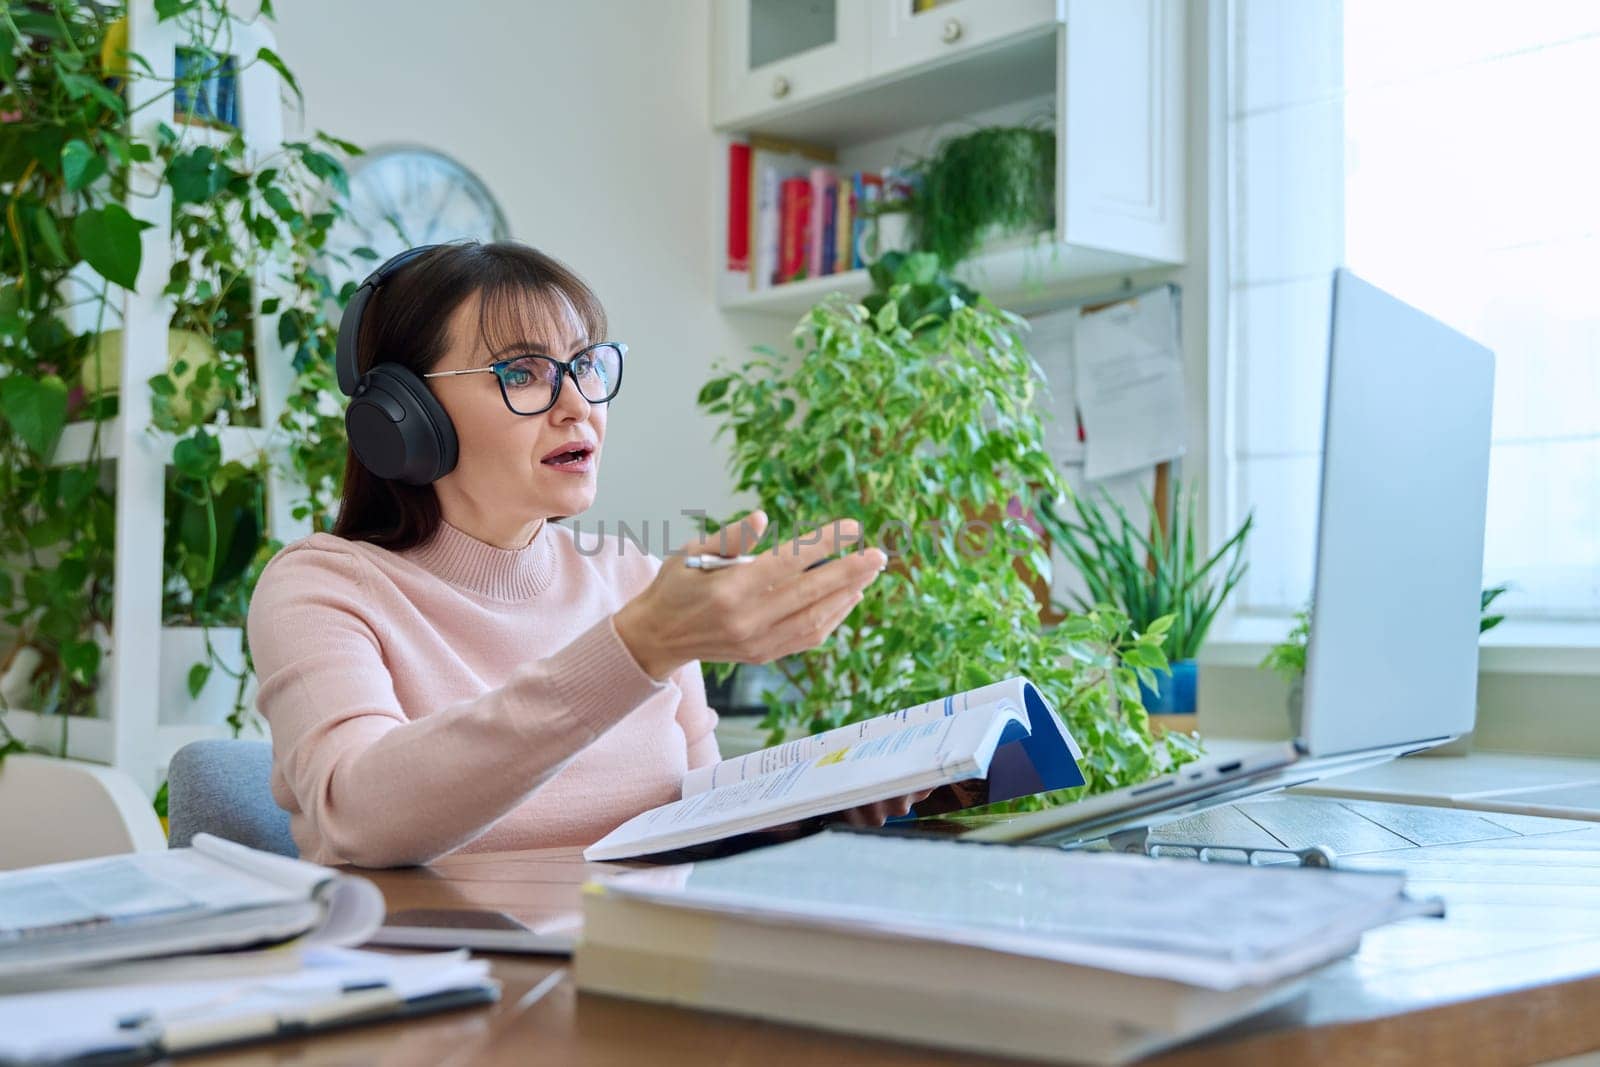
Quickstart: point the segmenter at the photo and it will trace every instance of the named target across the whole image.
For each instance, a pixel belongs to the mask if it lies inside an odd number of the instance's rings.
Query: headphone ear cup
[[[378,477],[414,485],[429,484],[453,470],[458,458],[458,444],[452,421],[432,393],[412,371],[398,364],[383,362],[364,374],[346,411],[346,426],[350,444],[360,462]]]

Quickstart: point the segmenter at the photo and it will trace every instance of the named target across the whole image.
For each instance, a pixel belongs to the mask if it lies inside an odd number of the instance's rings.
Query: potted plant
[[[1039,232],[1055,226],[1055,133],[1051,125],[985,127],[942,141],[934,153],[911,166],[914,191],[908,202],[912,248],[933,253],[941,266],[949,270],[972,254],[986,239],[1003,234]]]
[[[941,273],[932,254],[886,257],[872,267],[879,289],[860,304],[833,293],[809,311],[793,332],[795,353],[787,357],[769,348],[706,383],[698,397],[702,408],[719,418],[718,436],[730,435],[733,481],[773,518],[761,549],[834,516],[860,521],[865,540],[890,552],[891,562],[842,626],[819,648],[777,664],[793,691],[775,692],[766,722],[772,744],[791,732],[815,732],[1016,674],[1028,676],[1051,699],[1085,752],[1087,788],[1096,792],[1162,773],[1197,754],[1193,739],[1152,737],[1136,684],[1166,663],[1161,651],[1163,620],[1141,628],[1114,606],[1099,606],[1047,627],[1026,577],[1049,572],[1046,545],[1020,520],[985,522],[984,513],[1061,490],[1031,398],[1044,378],[1021,341],[1021,320]],[[1024,804],[1061,803],[1072,795],[1054,795]],[[735,665],[712,666],[725,677]]]
[[[117,395],[120,291],[134,287],[141,257],[141,196],[129,194],[136,172],[155,173],[170,195],[174,263],[163,290],[172,307],[168,371],[151,379],[152,425],[171,440],[164,610],[166,623],[239,626],[258,565],[277,547],[261,524],[240,518],[258,494],[264,457],[224,464],[218,426],[261,425],[255,342],[261,320],[274,321],[279,344],[293,354],[286,403],[273,431],[288,445],[279,462],[305,490],[298,512],[325,529],[344,461],[340,414],[327,404],[339,300],[322,268],[326,233],[344,209],[325,190],[344,192],[344,169],[334,153],[360,150],[325,133],[266,154],[252,150],[239,129],[219,120],[204,137],[179,121],[144,135],[133,133],[126,90],[151,72],[148,63],[127,53],[125,5],[41,0],[12,7],[0,24],[0,158],[6,162],[12,225],[0,229],[0,617],[7,626],[0,663],[30,666],[16,687],[31,710],[91,716],[96,711],[111,616],[115,515],[99,430],[126,399]],[[156,5],[161,19],[183,18],[192,31],[186,72],[159,91],[197,99],[202,85],[217,82],[216,49],[227,50],[228,0],[174,0]],[[178,676],[196,694],[217,671],[249,673],[248,652],[224,651],[238,642],[216,635]],[[62,466],[51,461],[68,417],[93,430],[84,462]],[[268,64],[297,95],[295,78],[271,50],[263,47],[226,73],[233,78],[253,64]],[[239,723],[244,679],[238,678],[233,721]],[[271,292],[254,284],[265,271],[276,280]]]
[[[1146,496],[1147,515],[1143,523],[1132,521],[1125,508],[1102,490],[1103,504],[1069,490],[1062,494],[1072,503],[1073,517],[1062,516],[1051,499],[1042,501],[1037,517],[1068,561],[1078,570],[1087,591],[1072,597],[1081,610],[1098,603],[1111,603],[1126,613],[1135,629],[1148,629],[1157,618],[1172,617],[1165,648],[1171,669],[1157,673],[1156,683],[1140,688],[1145,710],[1162,715],[1193,714],[1197,706],[1196,657],[1218,610],[1246,572],[1245,544],[1253,522],[1252,515],[1210,556],[1202,559],[1197,548],[1196,494],[1174,486],[1176,502],[1170,522],[1159,522],[1153,500]]]
[[[1306,669],[1312,605],[1308,604],[1294,615],[1291,628],[1284,640],[1271,648],[1258,666],[1262,669],[1269,669],[1283,677],[1290,685],[1287,707],[1291,736],[1300,736],[1303,725],[1304,674]],[[1511,589],[1507,582],[1482,588],[1480,595],[1479,637],[1505,620],[1505,616],[1493,609],[1494,603]],[[1465,754],[1470,748],[1472,731],[1453,742],[1426,750],[1430,754],[1446,755]]]

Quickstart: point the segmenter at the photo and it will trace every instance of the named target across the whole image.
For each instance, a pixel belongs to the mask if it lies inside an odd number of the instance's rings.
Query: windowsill
[[[1483,635],[1480,647],[1480,672],[1488,674],[1524,674],[1600,676],[1600,620],[1547,622],[1508,620]],[[1261,616],[1240,616],[1216,623],[1199,658],[1203,665],[1220,667],[1257,667],[1272,647],[1284,639],[1291,624],[1287,618]]]

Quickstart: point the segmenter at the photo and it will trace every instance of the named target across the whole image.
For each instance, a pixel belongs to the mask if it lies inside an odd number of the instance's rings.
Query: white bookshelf
[[[122,295],[120,304],[123,351],[119,369],[118,416],[99,424],[98,460],[116,492],[113,619],[101,679],[100,714],[92,718],[7,710],[4,722],[20,739],[56,751],[64,736],[67,756],[107,764],[127,772],[148,793],[155,792],[173,752],[193,740],[228,736],[228,727],[164,721],[159,684],[165,634],[162,624],[165,475],[174,439],[152,429],[149,378],[166,371],[173,299],[163,293],[173,263],[170,192],[162,185],[159,160],[136,165],[130,185],[142,195],[128,209],[153,225],[142,232],[142,258],[135,289]],[[152,138],[160,121],[174,128],[186,144],[223,145],[228,132],[174,122],[172,94],[162,94],[174,77],[174,49],[189,36],[179,24],[157,20],[153,0],[134,0],[129,5],[129,50],[143,56],[151,66],[148,76],[129,81],[128,99],[137,137]],[[261,47],[276,48],[270,31],[260,21],[234,23],[228,49],[237,59],[238,119],[249,155],[256,159],[280,149],[283,139],[280,78],[267,63],[251,62]],[[256,318],[254,333],[260,427],[216,426],[224,460],[245,460],[287,444],[274,428],[292,385],[291,355],[278,341],[276,316]],[[287,542],[309,533],[309,523],[290,514],[297,490],[274,462],[267,483],[267,517],[270,534]],[[96,426],[83,421],[66,426],[51,462],[57,466],[88,461]],[[266,268],[255,277],[256,304],[278,284]]]
[[[727,145],[754,135],[807,143],[833,150],[839,174],[903,165],[932,151],[941,139],[990,124],[1019,124],[1052,114],[1057,142],[1055,228],[1048,233],[1010,236],[985,246],[955,273],[1003,307],[1030,312],[1146,280],[1185,263],[1185,0],[1024,0],[1010,6],[977,0],[950,0],[918,13],[909,0],[861,0],[861,8],[839,4],[833,42],[750,67],[750,0],[718,0],[713,8],[713,121],[717,154],[716,301],[723,310],[795,317],[835,290],[857,299],[872,289],[865,269],[754,288],[748,275],[726,271]]]

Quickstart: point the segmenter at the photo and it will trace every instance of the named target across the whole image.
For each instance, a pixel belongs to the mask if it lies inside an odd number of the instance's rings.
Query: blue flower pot
[[[1140,681],[1141,698],[1147,712],[1151,714],[1194,714],[1197,707],[1197,665],[1193,659],[1172,662],[1170,672],[1156,672],[1155,677],[1159,687],[1153,690]]]

